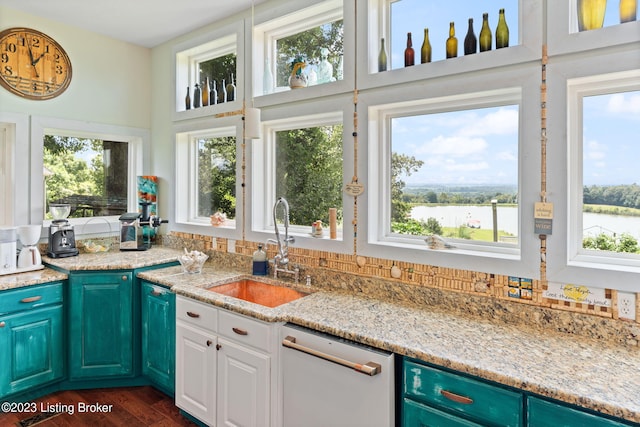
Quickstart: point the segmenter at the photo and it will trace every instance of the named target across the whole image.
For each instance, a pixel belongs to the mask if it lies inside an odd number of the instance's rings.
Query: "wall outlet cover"
[[[618,292],[617,297],[618,317],[631,320],[636,320],[636,294],[627,292]]]

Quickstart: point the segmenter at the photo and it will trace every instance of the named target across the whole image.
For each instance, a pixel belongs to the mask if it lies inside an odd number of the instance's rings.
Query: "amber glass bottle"
[[[415,54],[414,50],[412,46],[412,36],[410,31],[408,34],[407,32],[407,44],[406,48],[404,52],[404,61],[405,67],[409,66],[413,66],[415,62]]]
[[[468,30],[464,40],[464,55],[475,54],[477,51],[477,39],[473,27],[473,18],[469,18]]]
[[[209,79],[210,78],[206,77],[205,82],[202,88],[202,105],[204,106],[208,106],[209,104],[209,96],[210,90]]]
[[[455,36],[455,31],[454,22],[450,22],[449,36],[446,42],[446,58],[452,58],[457,57],[458,47],[458,42]]]
[[[492,47],[492,33],[489,26],[488,19],[488,13],[483,13],[483,22],[482,27],[480,33],[479,44],[479,48],[480,52],[489,51]]]
[[[381,46],[380,51],[378,57],[378,72],[382,72],[387,70],[387,57],[385,45],[385,39],[381,37]]]
[[[421,63],[426,63],[431,62],[431,54],[432,50],[431,45],[429,39],[429,33],[428,28],[424,28],[424,39],[423,43],[421,47]]]
[[[496,49],[507,47],[509,46],[509,30],[506,22],[505,15],[505,8],[501,8],[499,11],[499,15],[498,22],[495,35],[496,39]]]
[[[620,23],[630,22],[636,20],[637,8],[637,0],[620,0],[619,7]]]
[[[226,101],[230,102],[235,100],[235,95],[236,87],[234,83],[234,77],[232,72],[230,79],[230,81],[226,86]]]

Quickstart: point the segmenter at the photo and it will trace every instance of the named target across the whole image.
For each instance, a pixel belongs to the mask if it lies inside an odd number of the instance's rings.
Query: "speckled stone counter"
[[[93,270],[106,270],[133,269],[177,261],[182,251],[159,246],[155,246],[150,249],[145,251],[112,251],[108,252],[91,254],[85,253],[76,256],[64,258],[51,258],[47,256],[42,257],[43,262],[50,265],[66,271]]]
[[[47,268],[44,269],[21,273],[0,276],[0,291],[9,290],[22,287],[37,285],[50,282],[64,280],[68,277],[66,274]]]
[[[311,295],[275,308],[268,308],[208,291],[208,287],[238,279],[242,274],[205,267],[202,274],[184,274],[179,266],[140,273],[139,277],[170,287],[176,293],[266,321],[294,323],[453,369],[489,380],[640,423],[640,354],[630,349],[570,335],[492,323],[478,319],[461,318],[442,311],[414,307],[352,293],[329,291],[317,288],[306,289]]]

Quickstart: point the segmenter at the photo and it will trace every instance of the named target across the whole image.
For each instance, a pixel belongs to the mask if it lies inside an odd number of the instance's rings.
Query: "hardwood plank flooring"
[[[162,427],[195,426],[195,424],[183,417],[174,403],[172,398],[149,386],[141,387],[109,388],[56,392],[33,401],[39,413],[40,409],[62,412],[35,424],[30,424],[29,420],[38,414],[32,412],[24,413],[0,413],[0,427],[26,427],[30,425],[36,425],[40,427],[79,427],[83,426],[100,427],[125,426],[130,427],[145,426]],[[105,406],[89,407],[97,403]],[[96,411],[101,408],[104,412]]]

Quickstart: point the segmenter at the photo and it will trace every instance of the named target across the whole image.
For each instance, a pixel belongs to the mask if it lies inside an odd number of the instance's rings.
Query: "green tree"
[[[409,176],[413,173],[418,171],[422,166],[424,162],[415,158],[415,157],[397,153],[392,153],[391,166],[391,221],[399,222],[403,222],[407,220],[412,206],[403,200],[403,190],[406,184],[401,178],[403,176]]]
[[[217,137],[201,141],[198,156],[198,215],[203,216],[208,216],[218,211],[225,213],[228,218],[235,218],[236,212],[236,137]]]

